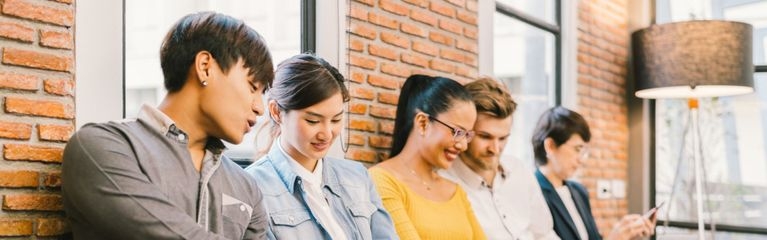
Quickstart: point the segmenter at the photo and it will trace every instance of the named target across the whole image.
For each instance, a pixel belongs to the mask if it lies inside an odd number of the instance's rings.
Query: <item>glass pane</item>
[[[555,0],[497,0],[496,3],[505,5],[511,7],[524,13],[544,21],[552,24],[557,25],[555,17],[556,4]]]
[[[555,46],[554,38],[552,34],[536,28],[510,17],[496,12],[494,16],[494,74],[496,78],[504,83],[510,90],[512,96],[519,105],[515,112],[512,132],[503,154],[523,161],[533,169],[534,165],[530,141],[533,129],[541,113],[553,105],[554,68],[555,64],[554,50]]]
[[[703,197],[704,203],[703,217],[708,223],[710,218],[714,218],[716,223],[767,228],[767,174],[767,132],[767,74],[761,73],[755,75],[755,93],[742,96],[700,99],[698,119],[701,146],[700,151],[705,174],[703,189],[710,197]],[[666,207],[661,208],[660,219],[690,222],[697,222],[698,216],[696,209],[697,196],[695,191],[693,149],[691,130],[686,132],[689,111],[685,100],[657,100],[656,105],[656,173],[656,202],[666,201]]]
[[[265,39],[272,55],[275,66],[283,60],[300,52],[300,1],[261,0],[257,1],[245,0],[172,0],[164,1],[142,0],[125,1],[125,34],[126,48],[125,55],[126,117],[130,118],[135,117],[142,104],[156,106],[166,93],[163,86],[163,78],[159,62],[159,50],[162,39],[173,23],[186,14],[199,11],[217,11],[241,19],[260,33]],[[228,145],[227,155],[234,158],[252,158],[254,149],[257,129],[253,129],[244,139],[242,143],[236,146]],[[254,128],[266,121],[266,117],[259,117],[259,123]]]
[[[694,240],[698,239],[698,229],[689,229],[669,227],[667,228],[660,226],[656,227],[656,239],[661,240]],[[717,231],[712,237],[712,231],[705,231],[706,239],[717,239],[740,240],[764,240],[767,236],[755,234],[738,233]]]
[[[767,0],[705,0],[685,1],[657,0],[657,14],[656,23],[663,23],[692,20],[693,19],[719,19],[737,21],[748,23],[753,26],[753,60],[755,65],[767,65],[767,13]]]

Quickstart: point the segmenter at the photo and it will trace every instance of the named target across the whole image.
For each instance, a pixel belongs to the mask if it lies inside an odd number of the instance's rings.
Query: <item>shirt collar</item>
[[[456,176],[466,183],[467,186],[474,189],[479,189],[484,186],[485,186],[484,181],[481,176],[472,171],[463,161],[460,157],[453,165],[454,171],[455,169]]]
[[[138,114],[137,119],[146,123],[153,129],[163,135],[167,135],[171,131],[171,127],[179,131],[184,132],[179,129],[175,127],[175,122],[168,116],[158,109],[147,104],[143,104]]]
[[[142,122],[150,126],[150,128],[162,135],[184,144],[188,144],[188,136],[182,129],[178,128],[174,121],[164,113],[158,109],[147,104],[143,104],[138,114],[137,119]],[[221,154],[226,148],[222,141],[216,138],[211,137],[206,140],[206,149],[217,155]],[[218,156],[213,159],[218,159]]]
[[[303,166],[290,156],[284,149],[281,145],[279,139],[274,143],[277,144],[280,151],[289,161],[288,161],[293,170],[302,181],[307,182],[313,186],[321,186],[322,181],[323,163],[322,159],[319,159],[315,168],[314,171],[310,171]]]
[[[277,174],[285,185],[289,192],[293,193],[295,190],[296,183],[300,181],[304,181],[302,177],[298,175],[291,165],[291,161],[293,161],[281,148],[278,138],[271,148],[268,154],[268,158]],[[331,165],[325,166],[324,163],[321,169],[316,168],[315,171],[320,170],[322,174],[320,179],[323,187],[328,187],[332,193],[337,195],[337,193],[333,191],[333,186],[337,185],[338,183],[337,177]]]
[[[453,165],[454,172],[456,176],[466,183],[467,186],[475,189],[479,189],[483,187],[487,187],[485,181],[480,175],[476,173],[463,162],[463,159],[459,158]],[[499,163],[499,168],[494,180],[494,185],[501,184],[497,181],[503,181],[509,174],[508,170],[502,166],[502,163]]]

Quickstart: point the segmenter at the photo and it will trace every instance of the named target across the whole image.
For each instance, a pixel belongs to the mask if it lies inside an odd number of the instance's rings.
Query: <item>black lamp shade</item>
[[[728,21],[698,20],[656,25],[632,33],[634,59],[636,78],[636,96],[642,98],[689,98],[723,96],[753,93],[753,80],[754,70],[752,54],[752,26],[744,23]]]

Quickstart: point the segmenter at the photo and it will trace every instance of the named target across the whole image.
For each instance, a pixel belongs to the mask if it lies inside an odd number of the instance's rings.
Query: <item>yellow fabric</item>
[[[474,215],[466,194],[461,187],[457,185],[457,190],[451,199],[445,202],[432,201],[421,196],[410,190],[408,186],[398,180],[384,169],[376,167],[369,170],[371,176],[382,199],[384,206],[390,214],[399,237],[404,240],[430,239],[439,240],[447,240],[486,239],[484,234]]]

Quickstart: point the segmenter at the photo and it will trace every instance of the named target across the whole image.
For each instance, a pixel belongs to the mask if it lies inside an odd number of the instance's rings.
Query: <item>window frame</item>
[[[311,52],[317,52],[316,35],[316,0],[300,0],[300,36],[301,40],[300,45],[300,53]],[[126,35],[126,8],[125,4],[126,0],[122,0],[122,37],[121,35],[122,41],[122,92],[121,96],[122,110],[122,114],[121,118],[126,118],[126,95],[125,93],[127,89],[126,82],[126,42],[127,44]]]
[[[545,31],[554,35],[554,62],[553,100],[554,106],[562,105],[562,82],[563,60],[563,52],[562,47],[563,43],[562,14],[562,4],[561,0],[553,0],[554,6],[554,12],[555,24],[550,23],[545,20],[528,14],[523,11],[498,1],[494,1],[495,5],[495,12],[522,22],[532,27]]]

